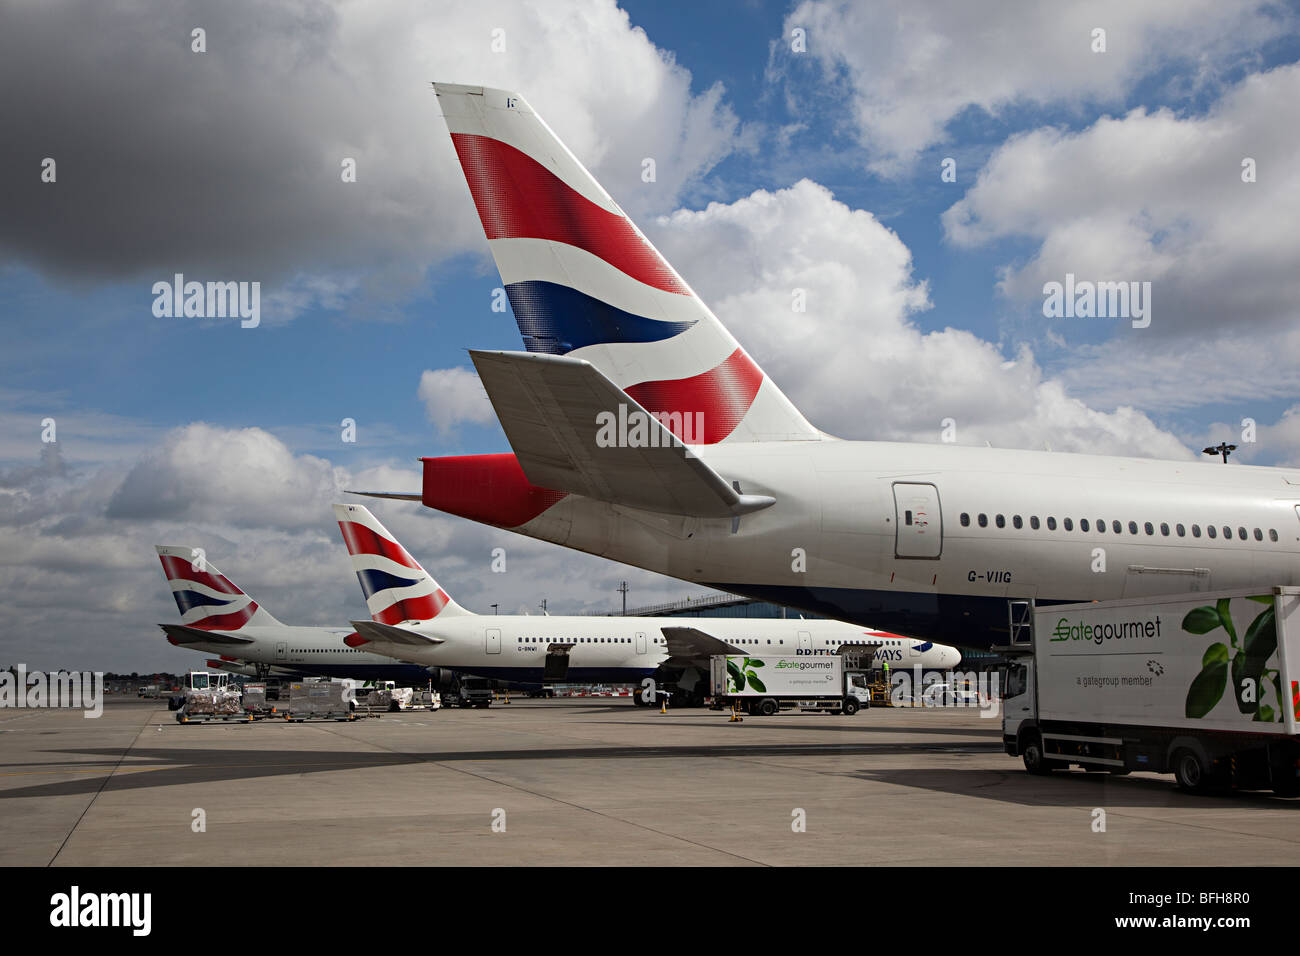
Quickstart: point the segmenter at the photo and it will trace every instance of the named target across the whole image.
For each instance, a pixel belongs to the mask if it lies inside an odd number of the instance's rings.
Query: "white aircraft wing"
[[[768,495],[741,494],[674,437],[671,431],[587,361],[542,353],[471,351],[471,357],[528,482],[541,487],[661,513],[702,517],[735,517],[770,506],[776,500]],[[599,416],[605,412],[618,421],[637,423],[637,429],[623,428],[634,440],[603,441]]]
[[[665,626],[660,629],[665,637],[666,647],[671,658],[683,660],[696,660],[722,654],[744,654],[745,650],[707,633],[699,628],[687,626]]]
[[[696,660],[722,654],[741,654],[752,653],[751,649],[735,646],[696,627],[684,626],[665,626],[660,629],[664,635],[670,657],[682,660]],[[858,656],[874,654],[884,643],[880,640],[870,640],[859,643],[842,643],[834,653],[847,656]]]

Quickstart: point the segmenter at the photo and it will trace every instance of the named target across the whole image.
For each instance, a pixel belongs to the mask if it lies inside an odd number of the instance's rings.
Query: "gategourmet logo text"
[[[799,660],[783,660],[776,662],[775,669],[820,670],[830,670],[834,666],[832,660],[814,660],[803,659]]]
[[[1158,615],[1154,620],[1140,621],[1129,621],[1118,623],[1086,624],[1082,622],[1072,623],[1065,617],[1060,618],[1052,633],[1051,642],[1076,641],[1088,641],[1100,645],[1106,640],[1118,639],[1155,638],[1160,636],[1161,621]]]

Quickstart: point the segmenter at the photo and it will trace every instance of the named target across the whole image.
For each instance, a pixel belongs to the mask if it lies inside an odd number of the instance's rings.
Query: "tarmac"
[[[1292,865],[1300,843],[1300,802],[1258,792],[1196,797],[1176,790],[1172,777],[1140,773],[1119,777],[1075,771],[1034,778],[1002,750],[999,722],[971,709],[873,708],[853,716],[795,713],[731,723],[723,712],[634,707],[627,699],[514,700],[487,709],[410,712],[348,722],[179,725],[163,702],[108,698],[101,718],[88,720],[77,710],[0,710],[0,865],[652,865],[692,866],[783,865]]]

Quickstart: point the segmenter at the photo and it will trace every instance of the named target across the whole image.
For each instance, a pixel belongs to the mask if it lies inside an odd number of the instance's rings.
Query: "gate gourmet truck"
[[[1029,773],[1045,773],[1077,763],[1087,770],[1122,774],[1135,770],[1174,774],[1181,789],[1196,792],[1230,787],[1272,790],[1280,796],[1300,796],[1300,587],[1277,587],[1265,594],[1256,589],[1044,607],[1034,610],[1032,655],[1010,666],[1004,700],[1003,740],[1008,754],[1021,756]]]
[[[724,654],[711,657],[710,673],[713,697],[719,705],[735,704],[751,715],[775,715],[781,708],[841,712],[850,716],[871,705],[867,673],[859,664],[860,657],[837,654],[817,654],[790,656]]]

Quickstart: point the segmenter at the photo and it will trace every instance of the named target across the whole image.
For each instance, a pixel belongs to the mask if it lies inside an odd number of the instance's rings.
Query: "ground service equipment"
[[[1029,773],[1043,773],[1077,764],[1088,770],[1122,774],[1137,770],[1174,774],[1180,787],[1191,792],[1223,788],[1270,789],[1282,796],[1300,795],[1300,727],[1300,587],[1276,587],[1040,607],[1033,614],[1032,653],[1009,668],[1004,702],[1003,738],[1007,754],[1021,756]]]
[[[736,706],[751,714],[768,716],[784,708],[838,712],[851,715],[870,705],[869,673],[859,665],[858,658],[835,654],[814,654],[794,656],[724,654],[711,657],[711,688],[716,704]]]

